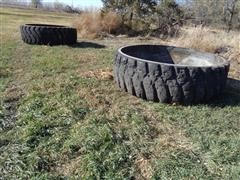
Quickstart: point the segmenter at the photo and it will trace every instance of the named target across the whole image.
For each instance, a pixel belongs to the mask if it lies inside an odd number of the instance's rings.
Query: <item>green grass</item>
[[[0,27],[1,43],[0,70],[0,179],[122,179],[238,179],[240,175],[240,126],[239,122],[240,112],[240,96],[231,92],[227,92],[219,99],[208,105],[182,106],[175,106],[144,101],[120,91],[116,87],[112,79],[102,75],[101,71],[108,72],[112,67],[112,63],[115,50],[114,46],[104,40],[105,48],[95,48],[91,45],[74,47],[64,46],[49,47],[45,46],[34,46],[25,44],[20,40],[19,24],[34,22],[44,22],[69,25],[74,17],[66,14],[56,14],[38,11],[0,8],[1,29]]]

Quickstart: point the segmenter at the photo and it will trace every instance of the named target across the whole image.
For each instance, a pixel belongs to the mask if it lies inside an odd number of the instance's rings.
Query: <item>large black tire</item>
[[[22,39],[25,43],[31,44],[44,45],[71,45],[76,43],[77,39],[77,33],[76,29],[70,27],[54,25],[40,24],[26,24],[20,26],[21,35]]]
[[[158,102],[187,104],[208,102],[211,99],[220,95],[224,89],[229,69],[229,62],[220,57],[207,53],[203,53],[197,52],[191,49],[179,48],[167,46],[149,45],[138,45],[136,46],[129,46],[121,48],[117,51],[114,63],[114,74],[115,80],[118,86],[125,91],[133,95],[144,99]],[[214,65],[208,66],[200,66],[175,64],[172,59],[169,52],[172,48],[180,52],[184,52],[187,54],[194,54],[195,52],[207,56],[215,57]],[[158,53],[159,57],[156,57],[156,53]],[[149,52],[151,57],[146,57],[149,56]],[[152,60],[145,60],[150,59]]]

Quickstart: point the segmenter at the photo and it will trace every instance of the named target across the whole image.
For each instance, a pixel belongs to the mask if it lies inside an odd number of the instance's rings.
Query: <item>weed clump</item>
[[[121,24],[121,20],[119,16],[115,13],[110,11],[105,13],[101,13],[100,11],[92,10],[91,11],[87,11],[83,13],[73,22],[73,26],[78,30],[80,37],[84,38],[93,39],[104,35],[105,34],[113,34],[119,28]]]

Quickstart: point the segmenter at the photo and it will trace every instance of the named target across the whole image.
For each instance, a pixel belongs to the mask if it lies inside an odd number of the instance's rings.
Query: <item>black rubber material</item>
[[[117,85],[123,90],[135,96],[148,100],[157,102],[170,103],[190,104],[197,103],[204,103],[221,94],[225,87],[227,77],[229,69],[229,62],[224,61],[218,65],[202,67],[204,66],[190,66],[164,63],[137,58],[124,53],[123,49],[128,47],[134,51],[134,46],[122,47],[117,51],[114,63],[114,75]],[[139,45],[143,50],[145,45]],[[163,58],[162,62],[166,62]]]
[[[26,24],[20,26],[21,35],[22,39],[25,43],[31,44],[44,45],[71,45],[76,43],[77,39],[77,30],[73,28],[69,27],[55,25],[39,24]]]

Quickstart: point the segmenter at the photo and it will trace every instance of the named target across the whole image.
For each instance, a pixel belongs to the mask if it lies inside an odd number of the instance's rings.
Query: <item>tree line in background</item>
[[[110,11],[116,12],[121,18],[124,26],[128,27],[129,29],[138,31],[139,32],[158,33],[170,35],[174,35],[179,32],[179,27],[185,24],[191,24],[205,26],[211,26],[225,28],[229,31],[234,28],[240,30],[240,0],[102,0],[103,4],[103,13]]]
[[[7,6],[17,6],[29,8],[29,7],[33,8],[37,8],[46,10],[63,11],[69,13],[76,13],[80,14],[82,11],[80,8],[74,7],[71,6],[60,2],[61,1],[56,0],[52,2],[43,2],[43,0],[8,0],[0,0],[0,4]]]
[[[118,20],[115,15],[112,21],[122,21],[118,26],[114,26],[115,29],[108,28],[110,33],[125,33],[130,35],[133,34],[147,34],[155,36],[174,36],[178,34],[181,26],[185,24],[197,26],[199,25],[204,26],[210,26],[222,28],[225,28],[228,32],[233,29],[240,30],[240,0],[102,0],[103,6],[101,13],[102,19],[105,16],[109,16],[109,14],[114,13],[120,18]],[[83,11],[62,3],[57,0],[51,5],[54,9],[72,13],[83,13]],[[38,8],[43,7],[42,0],[31,0],[31,7]],[[25,0],[0,0],[0,2],[19,2],[17,3],[26,2]],[[114,24],[114,22],[109,22],[110,24]]]
[[[240,0],[189,0],[185,0],[185,8],[186,12],[190,12],[190,14],[188,14],[188,17],[192,17],[199,20],[203,25],[210,25],[215,26],[226,27],[229,32],[232,28],[240,29]]]
[[[131,32],[134,34],[138,33],[143,34],[148,34],[152,35],[159,34],[163,35],[168,35],[172,36],[178,33],[179,29],[183,22],[184,15],[183,11],[179,5],[173,0],[115,0],[102,0],[103,4],[103,8],[102,10],[103,14],[109,11],[116,12],[121,18],[122,22],[123,30],[131,34]]]

